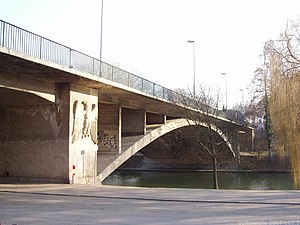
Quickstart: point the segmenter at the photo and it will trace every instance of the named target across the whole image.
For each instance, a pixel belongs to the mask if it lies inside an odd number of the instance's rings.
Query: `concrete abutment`
[[[98,94],[96,90],[72,84],[67,82],[61,83],[50,83],[41,86],[45,88],[38,94],[34,85],[40,82],[39,80],[10,76],[5,80],[3,76],[2,81],[1,93],[10,94],[0,98],[0,176],[4,176],[18,179],[22,178],[46,180],[55,180],[58,182],[63,182],[86,183],[90,184],[95,182],[97,159],[97,129],[98,107]],[[9,85],[13,80],[18,81],[18,88],[17,90]]]

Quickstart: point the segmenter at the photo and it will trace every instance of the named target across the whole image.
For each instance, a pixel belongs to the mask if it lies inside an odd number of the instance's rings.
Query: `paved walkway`
[[[254,191],[232,190],[217,190],[146,188],[75,185],[47,184],[2,184],[0,188],[0,219],[1,225],[12,224],[92,224],[195,224],[259,224],[300,224],[300,191]]]

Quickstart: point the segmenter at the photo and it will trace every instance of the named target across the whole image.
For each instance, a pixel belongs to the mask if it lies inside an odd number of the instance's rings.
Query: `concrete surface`
[[[249,225],[260,224],[290,225],[300,224],[300,192],[296,191],[251,191],[229,190],[167,189],[136,188],[126,187],[95,186],[75,185],[46,184],[1,184],[0,189],[0,225],[15,224],[19,225],[52,224],[131,224],[156,224],[160,225],[203,224],[230,224]]]

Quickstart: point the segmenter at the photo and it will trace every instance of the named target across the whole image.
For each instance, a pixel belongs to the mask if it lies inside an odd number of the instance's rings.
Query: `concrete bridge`
[[[0,176],[20,178],[38,178],[58,180],[66,182],[89,184],[101,182],[116,169],[138,152],[141,151],[151,158],[151,151],[143,152],[146,147],[168,134],[190,126],[187,120],[179,116],[170,98],[172,91],[149,81],[74,50],[0,20],[0,162]],[[222,138],[229,152],[238,157],[240,149],[248,150],[252,148],[253,133],[252,129],[224,118],[214,118],[226,130],[215,127],[215,133]],[[229,128],[236,135],[229,140],[226,134]]]

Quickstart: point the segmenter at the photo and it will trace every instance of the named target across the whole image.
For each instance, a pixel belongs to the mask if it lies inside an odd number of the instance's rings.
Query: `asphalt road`
[[[143,224],[152,225],[216,224],[263,225],[267,224],[276,225],[292,225],[300,224],[300,192],[274,191],[243,191],[171,189],[158,189],[93,186],[53,185],[0,185],[0,225],[34,225],[39,224],[43,225],[78,224],[82,225],[93,224],[118,224],[139,225]]]

